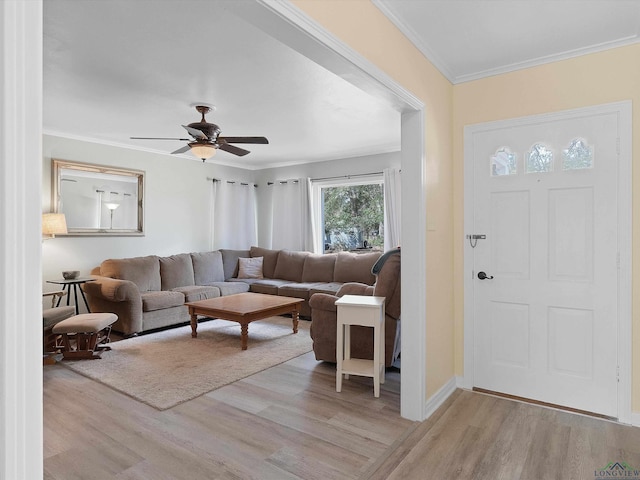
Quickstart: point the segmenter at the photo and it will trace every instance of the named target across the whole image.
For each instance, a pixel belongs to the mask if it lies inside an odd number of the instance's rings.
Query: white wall
[[[254,181],[255,171],[223,166],[197,160],[151,153],[54,136],[44,135],[43,143],[42,213],[49,212],[51,207],[51,158],[117,167],[138,169],[146,172],[145,185],[145,235],[141,237],[59,237],[42,242],[43,291],[57,290],[58,285],[46,284],[46,280],[59,279],[63,270],[78,270],[85,276],[105,259],[150,255],[169,255],[178,253],[209,250],[211,246],[211,183],[207,178],[217,178],[227,180]]]
[[[60,285],[46,283],[46,280],[59,279],[64,270],[78,270],[83,277],[107,258],[121,258],[154,254],[162,256],[193,251],[204,251],[212,249],[211,226],[211,183],[207,178],[258,183],[258,245],[269,246],[271,215],[267,182],[292,178],[308,177],[313,178],[379,172],[388,167],[400,168],[400,153],[394,153],[259,170],[247,170],[173,156],[159,154],[49,135],[44,135],[43,143],[42,213],[51,211],[51,158],[140,170],[145,171],[145,235],[141,237],[82,237],[60,236],[42,243],[43,291],[58,290]]]
[[[337,176],[357,175],[359,174],[381,172],[385,168],[401,168],[401,156],[399,151],[391,153],[312,163],[301,164],[284,167],[265,169],[256,172],[256,181],[259,185],[258,192],[258,242],[260,246],[270,247],[271,243],[270,238],[272,219],[271,202],[267,182],[299,178],[321,178]]]

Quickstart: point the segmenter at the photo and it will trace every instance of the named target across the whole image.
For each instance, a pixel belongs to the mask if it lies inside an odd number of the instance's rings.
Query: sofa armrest
[[[333,312],[337,312],[337,308],[335,303],[339,298],[338,296],[322,293],[315,293],[310,297],[309,302],[309,306],[313,311],[313,309],[326,311]]]
[[[355,282],[350,282],[342,285],[338,291],[336,295],[340,297],[344,295],[355,295],[372,296],[374,291],[374,287],[369,285],[364,284]]]
[[[140,292],[136,284],[130,281],[100,276],[93,276],[95,281],[85,283],[81,286],[85,292],[90,308],[92,312],[108,312],[116,314],[118,319],[113,325],[114,330],[127,336],[143,330],[143,324],[142,300]]]
[[[95,281],[85,283],[82,288],[87,294],[93,297],[112,302],[120,302],[129,301],[140,297],[140,293],[136,284],[127,280],[122,280],[99,276],[94,276]]]

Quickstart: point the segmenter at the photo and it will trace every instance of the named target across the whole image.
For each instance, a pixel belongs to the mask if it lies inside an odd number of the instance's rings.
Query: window
[[[491,156],[491,176],[498,176],[513,175],[517,173],[517,157],[515,153],[511,152],[508,147],[502,147],[496,151],[495,155]]]
[[[553,151],[544,144],[536,143],[527,154],[526,169],[526,173],[540,173],[551,172],[553,169]]]
[[[322,252],[327,253],[341,251],[360,251],[383,250],[384,244],[384,189],[382,177],[377,175],[373,179],[369,177],[365,180],[357,181],[349,178],[340,180],[318,181],[313,181],[314,201],[314,206],[318,223],[318,231],[322,237]]]
[[[563,165],[563,170],[575,170],[589,168],[593,168],[593,147],[589,146],[584,139],[577,138],[572,141],[568,148],[563,150],[563,156],[564,160]]]

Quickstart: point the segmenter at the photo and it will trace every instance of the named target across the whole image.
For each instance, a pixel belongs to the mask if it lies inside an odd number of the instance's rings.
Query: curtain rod
[[[318,178],[314,178],[310,179],[311,182],[318,181],[330,180],[346,178],[348,179],[367,176],[378,176],[383,174],[382,170],[381,172],[374,172],[368,173],[347,175],[327,177]],[[267,182],[268,186],[272,185],[276,183],[282,184],[286,184],[289,182],[298,183],[297,179],[292,180],[272,181]]]
[[[234,184],[238,183],[243,186],[253,185],[257,189],[258,185],[254,183],[244,182],[232,180],[227,180],[226,183],[229,184]],[[218,182],[222,182],[223,180],[216,178],[211,177],[207,177],[207,181]]]
[[[311,181],[316,181],[331,180],[336,179],[347,178],[347,179],[360,177],[367,176],[374,176],[381,175],[384,173],[381,171],[379,172],[375,172],[359,174],[348,175],[336,176],[328,177],[316,178],[312,178]]]
[[[294,184],[300,183],[298,182],[300,181],[296,179],[292,179],[290,180],[282,180],[273,182],[269,181],[267,182],[267,186],[273,185],[273,184],[277,183],[282,185],[287,184],[290,182]]]

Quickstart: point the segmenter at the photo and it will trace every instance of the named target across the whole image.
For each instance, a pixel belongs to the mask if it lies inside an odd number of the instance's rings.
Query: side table
[[[374,384],[374,397],[380,397],[380,383],[384,384],[385,368],[384,362],[385,342],[385,297],[350,295],[345,295],[335,302],[337,309],[337,327],[336,350],[337,365],[336,378],[336,391],[340,393],[342,386],[342,375],[347,379],[349,374],[372,377]],[[350,325],[364,326],[373,328],[374,338],[374,360],[351,358],[350,347]]]
[[[71,287],[73,287],[75,304],[76,315],[80,314],[79,313],[78,294],[78,286],[85,283],[90,282],[96,279],[88,277],[79,278],[66,280],[67,279],[51,280],[47,280],[47,283],[57,284],[62,285],[62,290],[67,292],[67,307],[70,303],[71,291]],[[86,298],[82,289],[80,287],[80,293],[88,312],[91,313]],[[59,297],[57,302],[56,307],[58,307],[62,298],[63,297]]]

